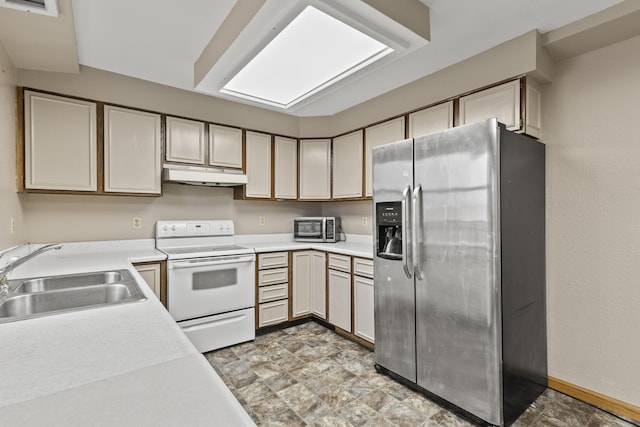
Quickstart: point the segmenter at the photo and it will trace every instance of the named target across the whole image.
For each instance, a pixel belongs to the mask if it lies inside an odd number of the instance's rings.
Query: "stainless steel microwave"
[[[299,217],[294,219],[294,241],[311,242],[336,242],[340,240],[340,218],[336,217]]]

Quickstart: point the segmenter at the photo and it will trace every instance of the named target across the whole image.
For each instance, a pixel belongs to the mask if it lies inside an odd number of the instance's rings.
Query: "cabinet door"
[[[372,279],[362,277],[354,276],[354,334],[373,343],[374,339],[374,283]]]
[[[529,79],[526,80],[526,92],[525,133],[534,137],[541,138],[541,93],[538,87]]]
[[[503,84],[459,98],[460,116],[461,124],[465,124],[496,117],[498,121],[506,125],[508,130],[518,130],[521,128],[520,99],[520,79]]]
[[[228,168],[235,168],[242,169],[242,129],[209,124],[209,165]]]
[[[204,165],[205,155],[205,146],[204,123],[195,121],[172,117],[166,117],[166,160],[168,161]]]
[[[372,149],[378,146],[405,139],[405,124],[404,117],[400,117],[371,127],[365,129],[365,196],[372,196]]]
[[[328,282],[329,292],[329,322],[334,325],[346,331],[351,332],[351,274],[333,270],[329,270],[329,278]]]
[[[143,278],[147,284],[153,291],[156,296],[160,299],[161,277],[160,268],[160,264],[145,264],[143,265],[138,265],[134,266]]]
[[[413,113],[409,115],[408,138],[416,137],[442,131],[453,127],[453,101],[449,101],[444,103],[427,108]]]
[[[312,267],[312,261],[311,252],[306,251],[304,252],[294,252],[292,255],[292,273],[293,277],[292,286],[292,317],[297,317],[311,313],[310,299],[311,291],[311,282],[310,282]]]
[[[363,161],[363,131],[362,130],[339,137],[334,138],[332,146],[333,152],[333,199],[346,198],[356,198],[362,196],[362,182],[363,176],[362,171]]]
[[[275,198],[280,199],[297,199],[297,181],[298,177],[297,168],[298,157],[297,152],[297,140],[291,138],[279,137],[275,137],[274,154],[274,162]]]
[[[255,198],[271,198],[271,135],[248,131],[246,133],[246,173],[248,182],[245,189],[245,196]]]
[[[311,284],[311,310],[313,314],[323,319],[327,319],[326,310],[326,288],[327,284],[326,277],[326,253],[315,251],[312,253]]]
[[[97,191],[97,159],[96,104],[47,94],[25,91],[24,109],[25,121],[25,188],[30,189],[85,191]]]
[[[105,186],[105,192],[140,193],[161,194],[161,124],[160,115],[151,113],[110,106],[104,106],[105,116],[104,132],[105,146],[105,168],[104,172]]]
[[[331,194],[330,183],[330,149],[331,143],[330,139],[321,139],[317,140],[300,140],[300,199],[330,199]]]

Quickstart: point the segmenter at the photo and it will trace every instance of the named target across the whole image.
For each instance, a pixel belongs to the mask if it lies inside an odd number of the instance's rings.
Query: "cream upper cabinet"
[[[521,126],[520,99],[520,80],[516,80],[507,83],[474,93],[460,98],[459,102],[460,110],[460,118],[461,124],[465,124],[483,120],[494,117],[500,122],[504,124],[508,130],[519,130]]]
[[[298,177],[297,168],[298,157],[297,150],[297,140],[295,139],[276,136],[274,144],[274,171],[275,199],[297,199],[297,181]]]
[[[161,194],[161,122],[160,115],[146,112],[105,105],[104,110],[104,147],[105,153],[104,166],[105,192],[140,193]]]
[[[300,149],[300,169],[299,173],[300,181],[300,199],[330,199],[331,195],[330,181],[331,159],[331,139],[312,139],[310,140],[301,140],[299,145]]]
[[[242,129],[234,128],[224,126],[209,124],[209,166],[214,166],[228,168],[235,168],[242,169]]]
[[[335,199],[346,198],[357,198],[362,196],[363,141],[363,131],[361,130],[340,137],[334,138],[332,146],[333,152],[333,193],[332,197]]]
[[[319,251],[303,251],[292,253],[292,317],[298,317],[310,314],[312,313],[321,318],[326,319],[326,253]]]
[[[539,138],[541,137],[541,93],[537,85],[532,80],[527,78],[526,83],[526,101],[525,124],[525,133],[534,137]]]
[[[378,146],[405,139],[405,122],[404,117],[399,117],[365,129],[365,196],[372,196],[372,149]]]
[[[33,189],[83,191],[97,191],[97,119],[95,103],[35,92],[25,91],[24,107],[25,123],[25,188]]]
[[[271,135],[250,131],[246,131],[246,173],[248,182],[245,188],[245,196],[256,198],[271,198]]]
[[[203,165],[205,161],[205,126],[203,122],[194,121],[175,117],[166,117],[166,161]]]
[[[409,114],[408,138],[411,138],[438,132],[448,129],[453,127],[453,101],[449,101],[444,103],[440,104]]]

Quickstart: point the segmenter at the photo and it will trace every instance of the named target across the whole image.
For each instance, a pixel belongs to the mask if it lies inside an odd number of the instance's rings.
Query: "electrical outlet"
[[[266,221],[265,217],[264,216],[260,216],[259,219],[259,225],[261,225],[261,226],[265,225]]]
[[[368,220],[366,216],[363,216],[362,219],[362,224],[363,226],[367,226],[368,222]]]
[[[15,219],[14,218],[10,218],[10,234],[14,234],[16,229]]]
[[[133,217],[132,220],[132,228],[135,229],[140,229],[141,227],[141,218],[139,217]]]

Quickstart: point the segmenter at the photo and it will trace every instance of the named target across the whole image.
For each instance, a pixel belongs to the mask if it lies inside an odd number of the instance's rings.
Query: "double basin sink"
[[[78,310],[89,309],[131,302],[142,301],[146,298],[133,277],[130,271],[124,269],[99,272],[25,279],[9,281],[9,291],[0,301],[0,323],[8,322]]]

